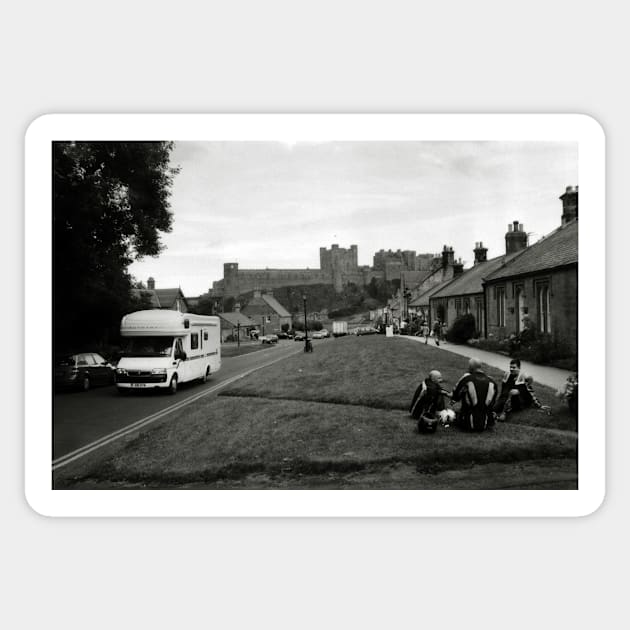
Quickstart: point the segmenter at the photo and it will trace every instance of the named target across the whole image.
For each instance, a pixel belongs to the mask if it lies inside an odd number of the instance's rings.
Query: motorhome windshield
[[[171,336],[162,336],[158,337],[133,337],[125,338],[122,350],[123,356],[130,357],[145,357],[170,356],[174,338]]]

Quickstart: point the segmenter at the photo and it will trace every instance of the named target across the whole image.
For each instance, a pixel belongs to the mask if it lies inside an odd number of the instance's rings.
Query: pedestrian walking
[[[434,324],[432,330],[434,339],[437,346],[441,345],[440,344],[441,326],[441,324],[439,319],[437,319]]]

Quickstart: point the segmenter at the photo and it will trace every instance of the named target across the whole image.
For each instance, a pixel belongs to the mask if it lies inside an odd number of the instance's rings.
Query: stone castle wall
[[[233,297],[256,290],[264,290],[298,285],[321,284],[333,285],[338,292],[351,282],[359,286],[367,286],[373,278],[378,280],[399,278],[401,270],[418,267],[418,261],[427,255],[416,256],[415,252],[407,252],[395,262],[390,260],[379,268],[373,268],[358,265],[358,247],[352,244],[348,250],[333,244],[330,249],[320,247],[320,269],[239,269],[238,262],[225,263],[223,280],[213,282],[213,292],[228,297]]]

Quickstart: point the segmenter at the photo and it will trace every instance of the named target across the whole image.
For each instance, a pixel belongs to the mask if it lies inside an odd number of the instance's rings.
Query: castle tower
[[[561,219],[561,225],[564,225],[574,219],[578,218],[578,186],[566,186],[566,192],[558,198],[563,201],[563,211]]]
[[[505,235],[506,249],[506,256],[520,251],[524,249],[528,246],[528,237],[522,226],[524,225],[516,221],[512,222],[514,223],[508,225],[508,231]]]
[[[227,297],[240,295],[238,272],[238,263],[231,262],[233,263],[224,263],[224,295]]]
[[[153,277],[149,277],[147,283],[147,288],[150,290],[155,290],[155,281]]]

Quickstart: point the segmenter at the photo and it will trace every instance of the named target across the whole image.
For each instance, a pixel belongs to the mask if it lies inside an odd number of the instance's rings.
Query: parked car
[[[322,329],[319,331],[314,331],[311,336],[314,339],[322,339],[326,337],[327,336]]]
[[[66,388],[87,391],[93,386],[100,385],[112,385],[115,381],[115,367],[99,354],[92,352],[83,352],[59,357],[55,362],[54,371],[54,378],[55,388],[60,389]]]
[[[297,331],[295,334],[294,339],[294,341],[304,341],[305,337],[305,333],[301,331]]]
[[[289,338],[289,334],[286,332],[282,331],[278,331],[276,334],[279,340],[280,339],[287,339]]]
[[[274,344],[278,342],[278,336],[275,334],[267,334],[269,335],[264,335],[259,337],[259,342],[260,340],[262,344]]]

